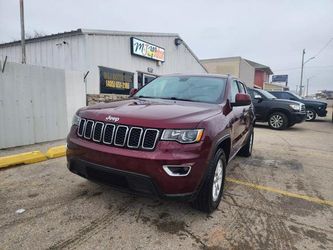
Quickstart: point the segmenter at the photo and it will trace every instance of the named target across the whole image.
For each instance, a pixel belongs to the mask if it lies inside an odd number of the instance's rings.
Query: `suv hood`
[[[327,103],[326,102],[315,100],[307,99],[303,99],[301,100],[304,104],[311,105],[319,106],[323,106],[325,105],[326,107]]]
[[[141,98],[139,99],[131,99],[108,103],[102,103],[80,109],[77,114],[81,117],[89,119],[109,122],[114,123],[154,128],[196,128],[200,121],[222,112],[221,106],[215,104],[181,101],[154,99],[147,99]],[[119,118],[118,121],[111,120],[114,118]]]
[[[296,104],[301,105],[302,103],[298,101],[289,100],[283,99],[273,99],[273,101],[278,102],[280,103],[289,105],[290,104]]]

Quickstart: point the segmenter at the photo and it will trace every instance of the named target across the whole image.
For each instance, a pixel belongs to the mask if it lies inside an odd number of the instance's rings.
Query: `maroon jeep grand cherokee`
[[[129,99],[110,103],[103,103],[79,109],[74,118],[72,127],[68,136],[67,144],[68,148],[67,153],[68,167],[70,171],[91,180],[104,182],[117,188],[126,189],[133,192],[156,195],[160,197],[182,198],[191,201],[194,207],[205,212],[212,212],[219,204],[222,195],[227,163],[238,153],[244,156],[250,156],[252,151],[254,114],[251,100],[243,83],[230,76],[214,75],[172,75],[160,77],[145,86]]]

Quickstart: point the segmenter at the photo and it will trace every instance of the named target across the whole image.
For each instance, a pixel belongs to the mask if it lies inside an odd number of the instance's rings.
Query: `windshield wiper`
[[[138,96],[134,96],[135,99],[140,98],[155,98],[157,97],[148,96],[140,95]]]
[[[195,100],[188,99],[175,97],[165,97],[160,99],[168,99],[173,100],[186,101],[195,102]]]

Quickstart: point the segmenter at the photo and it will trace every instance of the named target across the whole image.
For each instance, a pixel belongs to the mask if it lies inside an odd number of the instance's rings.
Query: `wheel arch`
[[[231,147],[231,140],[230,135],[227,135],[223,137],[218,141],[214,154],[218,149],[222,149],[224,151],[226,158],[227,164],[228,162],[230,157]]]

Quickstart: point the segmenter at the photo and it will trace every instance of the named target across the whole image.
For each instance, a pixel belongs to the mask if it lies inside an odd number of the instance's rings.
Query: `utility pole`
[[[300,83],[299,92],[299,96],[302,96],[302,86],[303,88],[302,84],[303,76],[304,60],[305,50],[304,48],[302,54],[302,58],[301,73]]]
[[[308,95],[308,91],[310,78],[311,79],[316,76],[314,75],[308,78],[307,79],[306,93],[307,97]]]
[[[25,64],[26,62],[26,57],[25,40],[25,36],[24,19],[24,7],[23,0],[20,0],[20,16],[21,32],[21,39],[22,55],[22,64]]]
[[[303,91],[303,87],[304,87],[302,83],[303,77],[303,73],[304,65],[308,62],[313,59],[315,59],[316,56],[314,56],[310,58],[304,62],[305,49],[303,49],[302,55],[302,59],[301,74],[300,82],[299,91],[299,96],[302,96]]]

